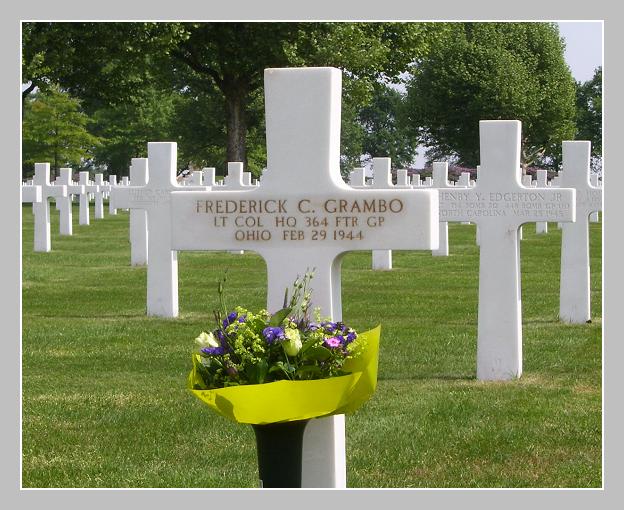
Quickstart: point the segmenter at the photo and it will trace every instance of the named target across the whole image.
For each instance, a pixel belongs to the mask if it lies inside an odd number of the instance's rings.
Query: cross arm
[[[455,190],[440,190],[440,221],[468,221],[479,224],[487,224],[493,221],[499,222],[509,228],[515,228],[525,223],[539,221],[567,222],[575,220],[575,190],[568,188],[545,189],[539,188],[534,189],[516,188],[511,191],[496,191],[480,190],[477,185],[477,189],[463,188]]]
[[[21,203],[36,203],[41,202],[42,198],[41,186],[37,185],[27,186],[21,186]]]
[[[46,187],[48,191],[48,196],[56,198],[65,197],[67,197],[67,186],[63,185],[56,185],[52,186],[48,186]]]
[[[285,250],[318,249],[332,246],[337,253],[357,250],[388,249],[405,250],[438,248],[438,190],[415,190],[409,189],[387,190],[334,189],[322,194],[313,191],[288,194],[273,193],[253,188],[249,191],[208,193],[182,191],[171,193],[173,225],[185,225],[185,229],[173,229],[173,249],[193,250],[249,249],[260,252],[264,249],[278,246]]]

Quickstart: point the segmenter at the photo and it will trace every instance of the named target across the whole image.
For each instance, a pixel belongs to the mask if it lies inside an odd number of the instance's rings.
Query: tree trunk
[[[24,108],[26,99],[30,94],[36,87],[36,84],[32,81],[29,86],[25,89],[22,92],[22,110],[21,115],[22,113],[22,120],[23,118],[24,112]]]
[[[226,162],[242,162],[247,172],[247,160],[246,143],[247,127],[245,113],[245,101],[246,93],[239,90],[229,90],[226,96],[227,126],[227,145]]]

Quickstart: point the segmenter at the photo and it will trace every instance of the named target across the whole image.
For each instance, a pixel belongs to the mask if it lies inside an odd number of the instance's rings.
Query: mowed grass
[[[601,458],[601,224],[590,224],[592,324],[566,325],[557,321],[561,233],[551,222],[548,235],[536,235],[533,223],[525,226],[521,245],[524,349],[524,373],[520,380],[505,382],[476,381],[478,258],[474,225],[450,224],[450,257],[432,257],[430,252],[395,252],[392,272],[372,272],[370,252],[349,253],[342,264],[343,320],[360,330],[382,324],[378,390],[371,400],[347,420],[347,487],[600,487],[602,483]],[[91,226],[77,226],[78,211],[74,210],[74,237],[58,236],[58,215],[52,206],[52,253],[33,253],[33,220],[30,206],[23,206],[22,479],[23,487],[258,487],[253,429],[218,417],[185,390],[194,336],[212,326],[212,310],[218,305],[214,282],[229,268],[228,302],[256,309],[265,306],[266,272],[263,260],[255,253],[179,252],[180,318],[172,320],[145,317],[146,268],[131,268],[127,211],[92,222]]]

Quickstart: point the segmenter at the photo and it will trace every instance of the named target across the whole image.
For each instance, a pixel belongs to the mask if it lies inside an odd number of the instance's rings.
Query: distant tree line
[[[31,173],[34,161],[50,161],[55,171],[64,165],[126,175],[131,158],[145,156],[148,141],[178,141],[180,168],[215,166],[222,175],[228,161],[241,161],[257,176],[266,164],[263,92],[263,71],[269,67],[308,66],[334,66],[343,70],[342,146],[341,165],[344,173],[373,156],[391,156],[394,167],[410,167],[420,145],[428,146],[428,159],[444,158],[468,166],[478,163],[478,119],[509,118],[523,120],[524,165],[559,165],[561,140],[581,136],[593,141],[596,157],[601,152],[601,70],[590,83],[575,83],[563,58],[564,46],[555,24],[549,23],[183,23],[76,23],[31,22],[22,24],[23,173]]]

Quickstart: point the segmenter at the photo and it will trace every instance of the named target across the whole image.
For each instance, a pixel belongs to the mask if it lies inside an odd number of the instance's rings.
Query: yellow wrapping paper
[[[284,380],[262,384],[236,386],[206,390],[198,390],[192,389],[195,382],[201,380],[195,370],[199,355],[193,356],[193,368],[188,378],[188,387],[193,394],[219,414],[238,423],[255,424],[262,424],[293,421],[353,412],[375,392],[377,377],[379,340],[381,328],[378,326],[371,330],[358,335],[366,339],[366,345],[361,355],[344,363],[343,369],[351,374],[325,379],[302,381],[292,381]]]

